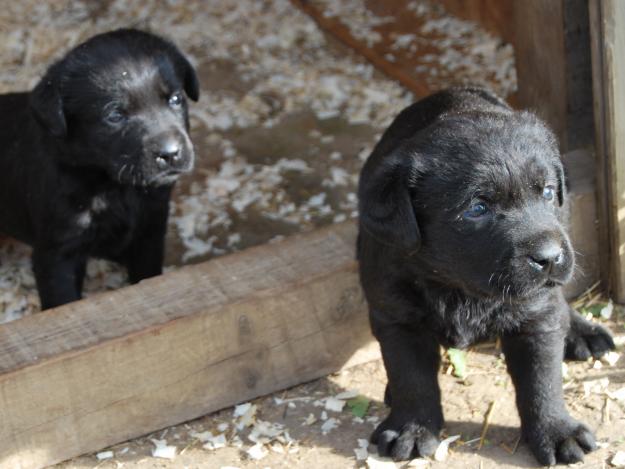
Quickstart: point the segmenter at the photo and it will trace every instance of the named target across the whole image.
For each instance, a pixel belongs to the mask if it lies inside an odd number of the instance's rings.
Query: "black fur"
[[[359,186],[360,222],[358,252],[361,280],[370,309],[371,327],[380,344],[389,381],[385,398],[392,411],[371,436],[380,453],[400,460],[434,453],[443,421],[437,374],[440,362],[439,344],[462,348],[497,334],[501,337],[508,368],[515,386],[523,434],[541,464],[567,463],[582,460],[583,454],[595,448],[594,437],[586,426],[574,420],[566,411],[562,393],[561,363],[566,349],[567,358],[580,359],[601,355],[615,346],[606,329],[588,322],[567,306],[561,287],[573,273],[574,256],[566,230],[566,189],[557,144],[552,132],[532,113],[513,111],[504,101],[484,89],[458,87],[431,96],[403,110],[382,137],[363,168]]]
[[[93,256],[115,260],[127,266],[130,282],[161,274],[169,200],[172,186],[179,174],[191,170],[194,158],[193,148],[188,136],[188,113],[184,93],[195,101],[199,96],[199,86],[194,69],[174,45],[154,35],[136,30],[123,29],[96,36],[81,44],[52,66],[31,93],[25,92],[0,95],[0,232],[12,236],[33,246],[33,264],[42,310],[80,299],[87,258]]]

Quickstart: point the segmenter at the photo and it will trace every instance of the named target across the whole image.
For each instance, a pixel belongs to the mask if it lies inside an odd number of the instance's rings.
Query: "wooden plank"
[[[522,108],[531,108],[550,124],[558,136],[561,142],[566,140],[566,93],[563,85],[566,80],[566,70],[564,52],[563,13],[561,0],[537,0],[533,1],[514,2],[515,58],[517,73],[518,92],[517,94],[519,103]]]
[[[625,101],[625,2],[618,0],[590,0],[589,5],[591,24],[594,108],[597,155],[598,205],[600,237],[602,248],[602,278],[615,300],[620,303],[625,303]]]
[[[565,168],[569,190],[569,203],[570,211],[569,234],[574,248],[577,254],[575,272],[572,280],[565,287],[565,296],[570,299],[577,298],[600,279],[599,258],[599,246],[597,224],[597,215],[595,173],[595,156],[593,152],[583,149],[564,154],[562,158]]]
[[[590,54],[589,25],[587,0],[533,0],[514,2],[515,49],[518,87],[518,102],[521,108],[532,108],[547,121],[559,137],[562,152],[570,151],[593,144],[592,118],[592,72]]]
[[[379,357],[379,351],[370,334],[365,305],[358,282],[354,253],[355,225],[347,223],[275,244],[263,246],[172,272],[127,288],[97,296],[0,326],[0,467],[37,468],[125,440],[333,372],[342,367]]]
[[[583,147],[592,147],[594,143],[592,85],[592,68],[590,46],[590,30],[588,6],[588,0],[563,0],[565,53],[566,67],[566,89],[567,93],[566,104],[566,139],[564,150],[571,151]]]

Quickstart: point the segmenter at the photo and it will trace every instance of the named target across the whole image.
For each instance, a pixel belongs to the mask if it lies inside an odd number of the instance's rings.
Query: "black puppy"
[[[80,299],[87,258],[93,256],[115,260],[127,266],[130,282],[161,274],[169,200],[172,186],[180,173],[192,170],[194,159],[193,147],[188,135],[188,112],[184,93],[196,102],[199,96],[199,84],[193,67],[173,44],[152,34],[130,29],[123,29],[96,36],[75,48],[51,67],[32,92],[0,95],[0,231],[33,246],[33,264],[42,310]]]
[[[435,452],[443,419],[437,375],[440,360],[439,344],[461,348],[495,335],[500,335],[509,372],[514,382],[523,435],[541,464],[569,463],[582,460],[584,453],[596,448],[591,430],[568,415],[563,398],[561,364],[564,353],[571,359],[597,357],[615,346],[607,330],[588,322],[566,304],[561,286],[571,278],[575,259],[565,228],[567,192],[555,137],[534,114],[514,111],[496,96],[482,89],[460,88],[439,92],[403,110],[382,137],[363,168],[359,188],[360,226],[358,248],[361,280],[370,309],[371,327],[380,344],[389,381],[385,399],[392,411],[371,436],[380,453],[400,460]]]

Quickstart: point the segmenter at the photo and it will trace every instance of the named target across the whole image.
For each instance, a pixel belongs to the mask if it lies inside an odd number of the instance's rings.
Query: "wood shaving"
[[[446,460],[448,456],[449,452],[449,446],[454,442],[459,439],[461,435],[456,435],[447,438],[441,441],[435,452],[434,457],[435,460],[441,462]]]
[[[610,465],[617,467],[625,467],[625,451],[617,451],[610,461]]]
[[[245,403],[247,404],[242,404],[235,407],[233,415],[236,419],[238,416],[238,420],[235,425],[236,429],[240,431],[244,428],[251,426],[255,420],[255,415],[257,410],[257,406],[250,403]]]
[[[257,443],[246,451],[246,453],[251,459],[255,460],[259,460],[265,458],[268,454],[268,452],[261,443]]]
[[[349,390],[340,393],[334,396],[335,399],[343,400],[347,400],[352,399],[359,396],[361,394],[356,390]]]
[[[426,459],[421,458],[417,458],[410,461],[407,466],[409,468],[422,468],[426,467],[430,465],[430,461]]]
[[[609,391],[605,392],[608,396],[608,397],[614,400],[621,401],[625,401],[625,387],[623,387],[613,392]]]
[[[152,451],[152,456],[157,458],[168,459],[174,459],[176,455],[177,447],[168,445],[166,440],[154,439],[150,439],[155,446],[155,447]]]
[[[113,451],[104,451],[96,454],[96,458],[101,461],[103,460],[110,459],[114,457],[114,455]]]
[[[609,383],[609,378],[600,378],[602,379],[585,381],[583,383],[584,398],[588,398],[591,393],[599,394],[603,394],[607,390]]]
[[[366,464],[368,469],[397,469],[398,466],[389,458],[383,458],[373,455],[369,455],[366,460]]]
[[[336,412],[342,412],[343,409],[346,403],[346,401],[338,399],[333,397],[330,397],[326,399],[325,404],[325,409],[329,411]]]
[[[337,419],[333,418],[329,418],[322,424],[321,429],[321,433],[324,435],[328,434],[329,432],[338,427],[339,422]]]
[[[610,351],[602,356],[601,359],[605,363],[610,366],[615,366],[619,360],[620,358],[620,354],[616,352],[612,351]]]
[[[203,446],[203,448],[210,450],[214,450],[225,447],[227,444],[227,440],[225,434],[224,435],[223,433],[216,436],[210,438]]]
[[[357,461],[363,461],[367,459],[368,455],[368,448],[369,444],[368,440],[364,439],[357,439],[358,447],[354,449],[355,456]]]

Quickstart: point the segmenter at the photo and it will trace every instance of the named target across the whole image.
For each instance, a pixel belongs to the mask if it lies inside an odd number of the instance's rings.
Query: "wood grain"
[[[618,0],[591,0],[589,4],[591,24],[594,110],[597,153],[597,169],[599,225],[602,250],[602,278],[615,300],[620,303],[625,303],[625,2]]]
[[[566,80],[566,70],[564,48],[563,13],[562,0],[537,0],[533,1],[514,2],[515,54],[517,73],[519,103],[522,107],[534,109],[548,122],[562,141],[566,139],[566,90],[564,84]]]
[[[586,0],[534,0],[514,2],[515,53],[518,85],[518,103],[520,107],[533,109],[553,128],[559,138],[561,150],[566,152],[593,145],[592,116],[592,77],[590,51],[588,8]]]
[[[349,223],[185,268],[111,293],[104,294],[0,326],[0,467],[37,468],[88,452],[278,390],[325,375],[346,366],[379,357],[379,351],[372,342],[363,298],[358,283],[354,254],[355,225]]]

